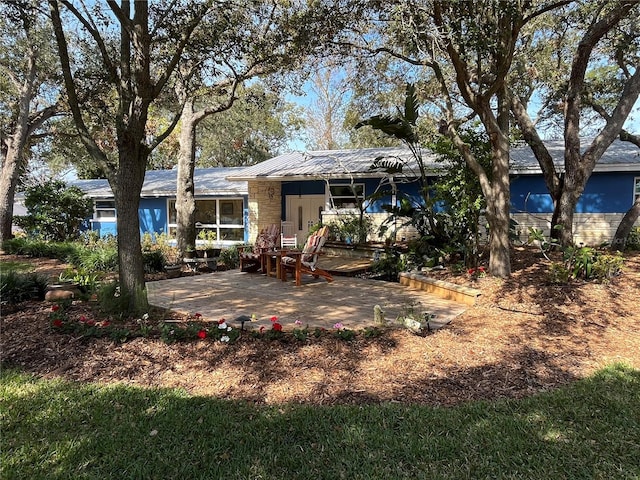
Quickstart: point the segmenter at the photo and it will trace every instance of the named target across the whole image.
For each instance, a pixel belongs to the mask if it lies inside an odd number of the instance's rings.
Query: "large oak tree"
[[[91,156],[106,175],[114,195],[117,213],[119,274],[121,293],[128,311],[138,313],[148,309],[140,244],[138,207],[149,154],[174,128],[177,118],[161,131],[150,131],[148,123],[150,110],[166,93],[174,80],[186,49],[203,20],[211,15],[223,14],[230,5],[220,2],[174,2],[164,1],[148,2],[123,0],[119,3],[113,0],[94,4],[90,11],[70,0],[48,0],[71,112],[80,137]],[[70,48],[64,25],[75,27],[79,36],[77,43]]]
[[[0,8],[0,101],[0,149],[2,162],[0,176],[0,243],[12,237],[13,210],[15,194],[21,175],[27,167],[30,147],[47,122],[60,111],[58,82],[57,73],[59,69],[49,43],[51,32],[47,19],[39,9],[39,2],[30,1],[2,4]]]

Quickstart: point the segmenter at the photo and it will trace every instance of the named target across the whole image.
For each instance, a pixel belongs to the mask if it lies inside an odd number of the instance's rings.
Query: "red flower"
[[[106,320],[102,322],[102,326],[105,327],[109,326],[110,324],[110,322]]]
[[[81,316],[80,316],[79,320],[81,323],[85,323],[87,320],[87,318],[83,315]]]
[[[220,325],[226,322],[227,321],[223,318],[221,318],[218,322],[217,321],[218,325]]]
[[[475,273],[475,269],[472,268],[468,270],[468,274],[471,275],[473,275]]]
[[[273,326],[273,330],[278,331],[282,331],[282,325],[280,323],[274,322],[272,328]]]
[[[53,322],[53,326],[57,328],[58,328],[62,327],[63,323],[61,319],[55,319]]]
[[[90,326],[94,326],[95,325],[95,321],[93,320],[89,320],[85,323]]]
[[[197,336],[201,339],[202,339],[206,338],[207,334],[205,330],[203,329],[202,329],[198,331]]]
[[[198,319],[202,317],[202,314],[200,313],[196,313],[195,312],[194,316],[197,320]]]
[[[264,331],[265,327],[263,326],[261,326],[259,330],[260,334],[261,333]]]
[[[487,271],[486,270],[484,266],[480,266],[478,269],[478,271],[483,272]]]
[[[55,306],[54,304],[51,308],[52,311],[55,312],[60,309],[60,306],[56,304]]]
[[[278,317],[276,316],[272,316],[270,319],[270,320],[272,323],[276,323],[278,319]]]

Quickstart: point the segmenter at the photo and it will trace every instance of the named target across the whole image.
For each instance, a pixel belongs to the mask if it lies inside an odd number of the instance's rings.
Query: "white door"
[[[321,219],[321,213],[325,207],[325,195],[309,195],[305,196],[293,195],[286,195],[286,221],[292,223],[293,227],[293,234],[297,235],[299,244],[305,241],[309,231],[309,228],[318,223]]]

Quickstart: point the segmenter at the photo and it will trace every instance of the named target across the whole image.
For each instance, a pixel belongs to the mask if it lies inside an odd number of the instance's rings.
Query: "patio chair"
[[[283,233],[281,233],[281,249],[289,249],[293,248],[293,249],[297,248],[297,234],[293,234],[292,236],[287,236]]]
[[[296,283],[296,286],[300,286],[302,274],[306,274],[311,275],[315,278],[323,277],[329,282],[333,281],[333,275],[317,266],[320,252],[328,237],[329,231],[329,227],[323,227],[314,234],[310,235],[302,251],[300,252],[283,252],[280,264],[280,276],[282,281],[286,281],[288,271],[293,272]]]
[[[277,224],[272,224],[260,231],[252,250],[246,251],[246,247],[242,246],[238,247],[239,254],[240,270],[246,272],[254,272],[258,271],[265,272],[265,253],[273,250],[277,247],[279,235],[279,228]]]

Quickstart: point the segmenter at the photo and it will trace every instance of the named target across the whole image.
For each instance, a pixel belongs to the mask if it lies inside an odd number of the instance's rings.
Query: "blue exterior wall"
[[[168,198],[162,197],[160,198],[142,198],[140,201],[139,209],[140,235],[146,232],[153,233],[168,233]],[[97,231],[100,237],[117,234],[117,229],[116,222],[102,221],[95,220],[90,223],[92,230]],[[244,207],[243,211],[245,231],[244,234],[244,241],[246,242],[249,236],[248,215],[248,199],[244,196],[243,201]]]
[[[286,195],[326,195],[326,181],[311,180],[309,181],[300,181],[282,182],[281,186],[282,198],[281,197],[282,205],[281,210],[283,213],[283,219],[286,215]],[[369,178],[364,179],[355,179],[353,183],[364,183],[365,189],[365,195],[369,195],[377,190],[379,183],[379,179]],[[379,213],[384,212],[382,205],[391,203],[391,196],[389,195],[377,200],[367,208],[367,213]],[[348,179],[331,179],[329,184],[348,184],[352,181]],[[386,185],[382,187],[385,190],[390,190],[390,186]]]
[[[140,230],[141,234],[147,232],[154,233],[168,233],[168,213],[167,198],[144,198],[140,200],[139,211]]]
[[[100,221],[90,221],[91,226],[91,230],[96,231],[100,237],[103,237],[111,235],[115,236],[117,233],[116,222]]]
[[[576,208],[576,213],[625,213],[633,203],[633,197],[634,177],[640,176],[640,172],[629,172],[601,173],[592,173]],[[512,212],[553,213],[553,203],[544,182],[542,175],[522,175],[511,179],[511,194]]]
[[[640,177],[640,171],[635,172],[599,172],[593,173],[576,208],[576,213],[625,213],[633,203],[634,177]],[[545,213],[553,213],[553,204],[541,174],[513,176],[511,180],[511,194],[512,212]],[[285,195],[325,195],[326,182],[322,181],[293,181],[282,183],[282,211],[285,212]],[[397,183],[397,189],[415,200],[420,201],[419,185],[416,181],[411,183]],[[376,213],[383,212],[382,205],[390,203],[391,197],[387,196],[378,200],[368,208],[367,213]],[[378,179],[359,179],[355,182],[365,184],[365,194],[370,195],[378,186]],[[342,180],[331,180],[331,184],[350,183],[348,179]]]

